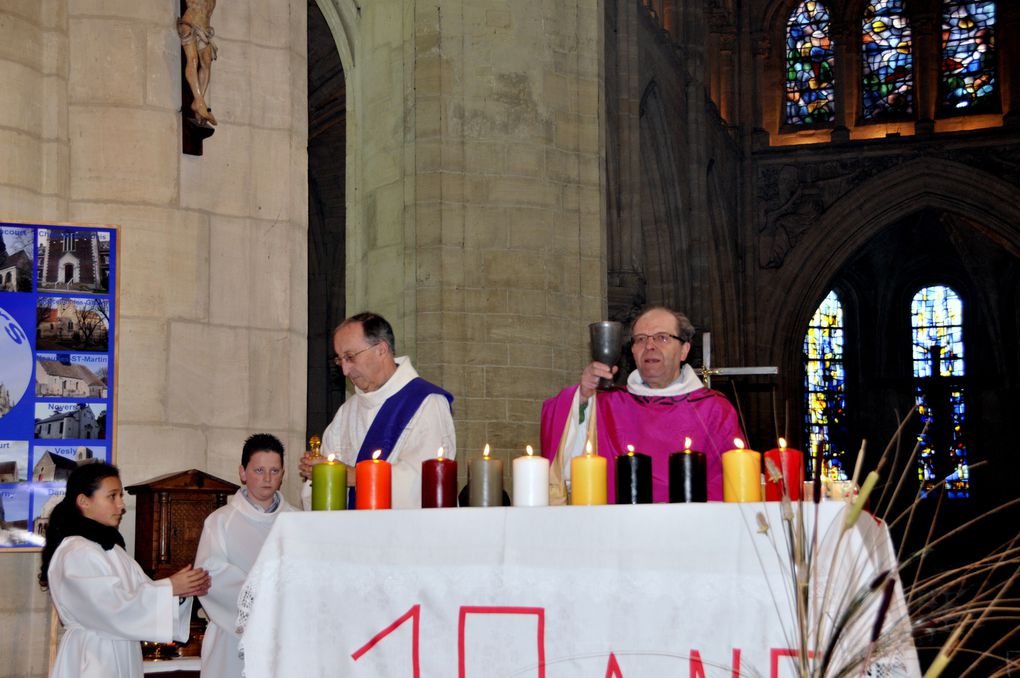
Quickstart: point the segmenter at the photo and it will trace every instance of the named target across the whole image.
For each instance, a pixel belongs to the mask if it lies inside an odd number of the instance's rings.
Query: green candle
[[[347,498],[347,469],[345,464],[335,461],[335,454],[330,454],[325,462],[314,465],[312,469],[312,510],[345,510]]]

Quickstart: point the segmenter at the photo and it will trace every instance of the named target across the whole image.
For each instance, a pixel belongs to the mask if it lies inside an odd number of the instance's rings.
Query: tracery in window
[[[996,15],[995,1],[945,0],[943,4],[942,25],[942,42],[941,87],[940,98],[942,111],[960,113],[978,110],[992,103],[997,87],[996,79],[994,30]]]
[[[819,452],[827,465],[829,476],[834,479],[846,479],[845,464],[846,443],[844,342],[845,338],[843,306],[834,289],[822,301],[809,323],[804,342],[805,386],[806,408],[805,422],[809,453],[813,461]]]
[[[815,0],[804,0],[792,12],[787,23],[786,37],[785,124],[798,126],[831,123],[835,114],[834,51],[830,35],[830,15],[825,5]]]
[[[908,115],[913,112],[913,68],[911,28],[904,11],[904,0],[874,0],[865,6],[862,23],[862,81],[863,117],[869,121],[884,117]]]
[[[943,480],[949,497],[969,497],[969,476],[965,438],[965,402],[962,378],[965,373],[963,330],[963,301],[951,287],[938,285],[923,288],[914,295],[911,305],[911,323],[913,339],[913,374],[915,382],[915,396],[922,422],[926,427],[919,435],[919,475],[925,491],[931,490]]]

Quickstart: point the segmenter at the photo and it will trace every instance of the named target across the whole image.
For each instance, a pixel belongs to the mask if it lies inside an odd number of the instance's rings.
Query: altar
[[[794,676],[798,645],[789,561],[778,505],[709,503],[527,508],[479,508],[289,513],[279,516],[242,593],[240,621],[246,677],[297,676],[301,678],[407,676],[481,678],[532,676],[541,678],[703,676]],[[846,504],[823,501],[818,514],[819,571],[813,582],[813,611],[830,620],[853,594],[894,565],[894,552],[885,526],[866,514],[839,539]],[[898,581],[882,626],[881,676],[920,676]],[[851,653],[866,649],[882,596],[874,596],[860,622],[847,628],[833,662],[851,662]],[[813,525],[815,506],[805,505],[804,516]]]

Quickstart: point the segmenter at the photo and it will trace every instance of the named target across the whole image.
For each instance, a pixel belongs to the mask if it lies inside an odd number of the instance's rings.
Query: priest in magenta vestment
[[[745,440],[735,410],[722,394],[704,387],[692,368],[684,362],[690,350],[695,329],[684,315],[662,307],[654,307],[643,312],[632,325],[632,351],[637,369],[628,376],[627,387],[598,392],[596,388],[600,377],[611,377],[617,368],[594,362],[584,369],[579,385],[569,387],[543,405],[541,427],[542,450],[553,462],[550,477],[551,501],[565,501],[565,482],[569,481],[570,459],[584,452],[586,440],[591,439],[600,455],[608,458],[608,498],[615,502],[615,458],[628,452],[628,445],[652,458],[653,502],[668,502],[668,458],[671,453],[683,449],[685,436],[692,439],[692,449],[705,452],[707,465],[707,496],[710,501],[722,501],[722,453],[733,448],[735,437]]]

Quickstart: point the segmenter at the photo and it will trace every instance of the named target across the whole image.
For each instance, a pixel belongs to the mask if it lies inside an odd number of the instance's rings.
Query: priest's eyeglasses
[[[341,366],[345,363],[353,363],[355,358],[362,353],[374,347],[377,344],[373,344],[365,348],[355,352],[349,352],[335,356],[333,360],[337,366]]]
[[[681,337],[668,333],[657,333],[652,335],[638,334],[633,336],[633,344],[645,345],[649,339],[653,340],[653,343],[662,346],[666,345],[672,339],[682,341]]]

